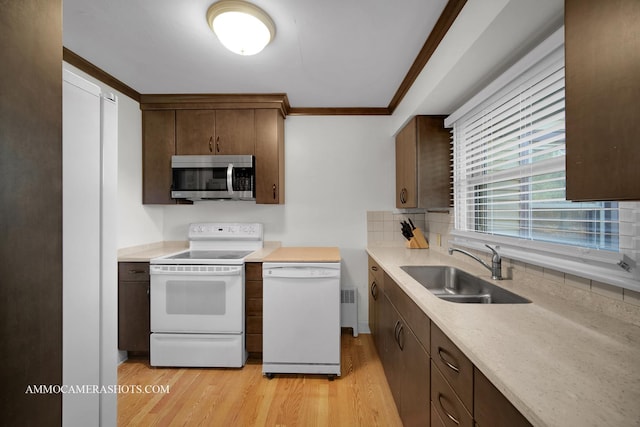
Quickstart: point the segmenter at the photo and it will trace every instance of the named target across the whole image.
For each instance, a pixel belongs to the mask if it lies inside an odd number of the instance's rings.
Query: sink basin
[[[444,300],[459,303],[507,304],[530,303],[531,301],[509,291],[454,267],[446,266],[401,266],[400,268],[438,297]]]

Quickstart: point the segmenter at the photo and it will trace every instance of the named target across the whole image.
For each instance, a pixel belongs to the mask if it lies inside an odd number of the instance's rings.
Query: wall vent
[[[341,327],[348,327],[352,328],[354,337],[358,337],[358,312],[357,308],[358,294],[356,288],[347,288],[345,289],[341,289]]]

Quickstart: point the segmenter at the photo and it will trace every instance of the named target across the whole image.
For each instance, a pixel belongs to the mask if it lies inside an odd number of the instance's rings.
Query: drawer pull
[[[373,298],[373,299],[377,301],[378,295],[377,284],[374,280],[371,285],[371,289],[370,291]]]
[[[143,274],[147,272],[144,270],[139,270],[131,269],[127,271],[129,272],[127,273],[132,274]]]
[[[395,325],[394,330],[394,337],[396,341],[397,342],[398,342],[399,326],[401,325],[400,320],[398,320]]]
[[[371,267],[372,271],[378,271],[378,267],[377,266],[373,266]]]
[[[438,354],[441,361],[448,367],[455,372],[458,373],[460,372],[460,369],[456,366],[450,362],[446,360],[442,353],[447,354],[446,350],[445,350],[440,347],[438,347]]]
[[[442,410],[449,419],[457,425],[461,424],[460,423],[459,420],[445,409],[443,403],[442,404],[442,399],[444,396],[440,393],[438,393],[438,402]]]
[[[404,328],[402,324],[400,324],[400,328],[398,329],[397,340],[398,345],[401,351],[405,350],[404,349],[404,339],[400,340],[401,336],[403,339],[404,335],[403,330]]]

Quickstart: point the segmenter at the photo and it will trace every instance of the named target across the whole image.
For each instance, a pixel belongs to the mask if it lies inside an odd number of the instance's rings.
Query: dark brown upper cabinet
[[[171,183],[172,179],[171,156],[175,154],[175,110],[143,110],[142,115],[143,187],[142,195],[144,204],[176,204],[175,200],[171,198]]]
[[[239,155],[253,155],[255,150],[255,127],[254,110],[250,109],[230,110],[176,110],[176,154],[181,155],[224,155],[228,154]]]
[[[599,200],[640,200],[640,72],[640,2],[636,0],[565,0],[566,121],[566,196],[568,200],[580,201]]]
[[[414,116],[396,136],[396,208],[422,208],[431,210],[448,209],[451,203],[450,131],[444,127],[444,116]]]

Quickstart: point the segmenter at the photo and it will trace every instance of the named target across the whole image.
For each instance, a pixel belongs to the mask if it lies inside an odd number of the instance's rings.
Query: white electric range
[[[150,293],[151,307],[150,365],[155,366],[198,367],[242,367],[246,361],[244,313],[245,302],[244,265],[245,256],[263,247],[263,224],[253,223],[198,223],[190,225],[188,231],[189,249],[150,260],[151,289]]]

